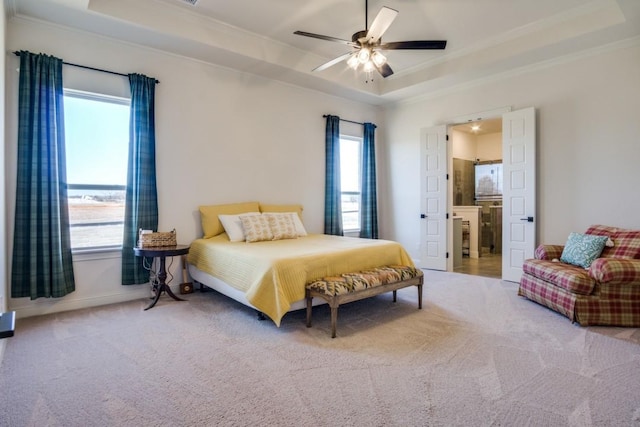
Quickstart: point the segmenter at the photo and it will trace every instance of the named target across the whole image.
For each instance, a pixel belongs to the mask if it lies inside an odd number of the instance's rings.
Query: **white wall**
[[[5,199],[5,148],[0,151],[0,242],[6,242],[5,213],[6,206]],[[5,6],[4,2],[0,2],[0,45],[6,52],[6,21]],[[8,283],[6,266],[7,258],[6,244],[0,247],[0,278],[5,284]],[[0,99],[4,100],[5,88],[5,56],[1,56],[0,61]],[[7,290],[7,286],[0,286],[0,312],[7,312],[7,301],[8,295]],[[5,141],[5,102],[0,103],[0,135]],[[4,351],[6,344],[6,340],[0,340],[0,363],[2,362]],[[3,148],[7,145],[3,143]]]
[[[481,135],[477,135],[477,147],[476,158],[482,161],[493,161],[502,159],[502,132],[498,133],[494,133]]]
[[[0,229],[0,242],[6,242],[5,213],[6,206],[5,185],[5,148],[0,151],[0,222],[3,226]],[[5,6],[4,2],[0,2],[0,45],[5,52],[6,50],[6,23]],[[3,245],[0,249],[0,280],[7,284],[7,272],[6,268],[7,256],[6,248]],[[6,55],[0,55],[0,83],[0,99],[5,100],[5,73]],[[0,135],[6,142],[5,129],[5,104],[3,101],[0,105]],[[0,312],[4,312],[7,307],[7,294],[6,289],[0,289]],[[6,147],[5,143],[2,147]]]
[[[466,160],[477,161],[489,161],[502,159],[502,133],[495,133],[480,135],[475,135],[467,132],[463,132],[450,128],[448,132],[450,137],[452,152],[452,157]]]
[[[322,232],[324,208],[324,114],[335,114],[350,120],[375,122],[380,126],[383,118],[376,107],[354,102],[169,54],[37,22],[15,19],[8,23],[7,51],[26,50],[54,55],[66,61],[125,73],[138,72],[157,78],[160,82],[156,90],[156,141],[160,230],[176,229],[179,243],[189,243],[201,234],[198,205],[256,200],[270,203],[300,203],[304,205],[304,222],[310,232]],[[21,316],[43,313],[144,297],[149,293],[147,285],[120,286],[120,258],[91,257],[86,260],[74,256],[77,291],[61,299],[10,299],[9,304]],[[7,66],[7,155],[7,250],[10,255],[12,236],[16,154],[17,58],[10,54]],[[128,94],[127,78],[64,67],[64,81],[66,87],[119,95]],[[343,133],[360,136],[362,127],[343,125]],[[176,258],[173,268],[174,274],[180,266]],[[378,145],[383,140],[378,129]],[[178,274],[174,284],[181,283]]]
[[[450,136],[452,157],[465,160],[475,161],[477,157],[478,145],[476,136],[465,132],[458,131],[452,128],[449,132]]]
[[[421,128],[447,123],[456,117],[510,106],[515,110],[531,106],[537,109],[537,172],[538,211],[537,215],[538,241],[548,243],[564,243],[570,231],[584,231],[590,224],[599,223],[640,229],[640,199],[639,195],[640,123],[637,116],[640,109],[640,42],[634,40],[601,52],[578,55],[570,61],[526,70],[519,74],[497,76],[491,80],[434,97],[406,102],[385,108],[385,139],[388,145],[389,193],[386,202],[392,222],[387,223],[387,236],[401,242],[415,258],[419,258],[420,202],[419,140]]]

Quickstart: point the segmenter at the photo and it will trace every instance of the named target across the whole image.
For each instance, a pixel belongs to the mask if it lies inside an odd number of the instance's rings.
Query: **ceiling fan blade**
[[[323,40],[341,43],[341,44],[345,44],[350,46],[359,47],[357,43],[350,41],[329,36],[312,33],[301,31],[295,31],[294,34]]]
[[[322,71],[346,59],[351,56],[354,52],[350,52],[344,54],[325,63],[319,66],[312,70],[313,72],[318,71]]]
[[[392,50],[395,49],[406,49],[410,50],[429,49],[445,49],[447,42],[446,40],[423,40],[419,41],[409,41],[391,42],[384,44],[380,45],[380,49]]]
[[[378,41],[394,20],[398,14],[398,11],[384,6],[375,18],[367,32],[366,39],[368,43],[375,43]]]
[[[375,62],[374,65],[379,73],[381,74],[383,78],[385,78],[393,74],[394,73],[390,66],[386,63],[385,63],[380,66],[375,65]]]

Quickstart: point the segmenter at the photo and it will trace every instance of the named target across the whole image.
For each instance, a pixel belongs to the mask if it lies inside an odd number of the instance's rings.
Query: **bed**
[[[305,233],[301,220],[302,207],[298,205],[266,205],[254,202],[226,205],[201,206],[200,210],[204,236],[192,242],[187,260],[189,272],[194,280],[265,314],[278,326],[286,312],[305,307],[305,286],[307,282],[322,277],[357,271],[384,265],[414,265],[406,250],[397,242]],[[254,222],[265,221],[264,217],[286,221],[288,226],[294,229],[286,238],[252,240],[251,236],[242,234],[241,219],[249,232],[248,221]],[[274,232],[275,237],[282,236]],[[293,219],[289,222],[287,216]]]

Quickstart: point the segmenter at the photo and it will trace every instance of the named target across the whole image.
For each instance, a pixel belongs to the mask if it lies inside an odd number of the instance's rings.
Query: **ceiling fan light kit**
[[[365,64],[369,62],[370,56],[370,50],[367,48],[361,48],[358,54],[358,62],[361,64]]]
[[[385,62],[386,64],[387,59],[382,53],[378,51],[374,51],[371,57],[372,62],[377,66],[382,66]]]
[[[348,45],[356,50],[342,55],[317,67],[313,71],[322,71],[346,59],[348,67],[357,70],[361,64],[363,70],[367,75],[367,82],[372,79],[371,73],[376,69],[384,79],[394,73],[388,64],[386,56],[380,50],[441,50],[446,48],[446,40],[426,40],[393,42],[382,44],[381,37],[395,19],[398,14],[396,10],[383,6],[368,29],[367,21],[368,1],[365,0],[365,30],[354,33],[351,41],[324,35],[295,30],[294,34]]]

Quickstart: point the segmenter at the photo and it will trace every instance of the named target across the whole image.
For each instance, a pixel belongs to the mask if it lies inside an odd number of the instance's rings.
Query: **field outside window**
[[[71,245],[73,250],[81,250],[103,248],[118,248],[122,246],[129,131],[129,100],[101,95],[65,90],[64,102],[69,216],[70,220]]]

